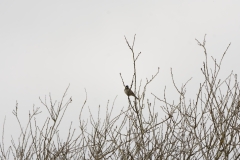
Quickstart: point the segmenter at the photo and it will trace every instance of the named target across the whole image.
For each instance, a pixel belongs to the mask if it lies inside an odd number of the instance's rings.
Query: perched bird
[[[124,90],[124,92],[125,92],[127,96],[133,96],[137,99],[138,99],[132,91],[128,86],[127,84]]]

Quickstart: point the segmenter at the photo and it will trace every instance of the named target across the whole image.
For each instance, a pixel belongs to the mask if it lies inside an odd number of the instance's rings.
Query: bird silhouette
[[[127,96],[133,96],[137,99],[138,99],[129,87],[130,86],[126,85],[124,91],[125,92]]]

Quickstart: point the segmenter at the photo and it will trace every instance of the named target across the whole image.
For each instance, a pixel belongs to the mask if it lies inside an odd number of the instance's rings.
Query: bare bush
[[[114,108],[114,102],[110,108],[108,103],[104,119],[99,113],[97,118],[93,117],[89,108],[90,119],[82,119],[82,112],[86,108],[87,94],[79,115],[79,128],[75,129],[70,125],[67,138],[63,141],[59,134],[59,126],[66,111],[72,101],[71,97],[65,101],[66,97],[67,88],[60,102],[53,102],[50,94],[48,104],[46,100],[39,99],[50,115],[46,119],[44,124],[40,127],[34,117],[40,115],[40,108],[34,108],[29,114],[29,119],[26,127],[22,127],[23,125],[18,116],[18,108],[17,104],[13,112],[20,126],[20,134],[17,140],[12,139],[12,145],[6,148],[4,145],[4,120],[0,150],[0,158],[3,160],[12,158],[17,159],[42,159],[46,160],[51,159],[61,160],[68,159],[119,159],[123,160],[138,159],[226,159],[238,159],[240,155],[239,120],[240,97],[237,76],[232,73],[223,80],[218,78],[223,58],[231,44],[229,44],[220,61],[213,58],[209,61],[206,46],[205,36],[202,43],[196,39],[199,46],[203,48],[205,56],[205,60],[201,69],[204,80],[200,85],[195,97],[190,101],[186,99],[186,86],[188,81],[180,87],[177,87],[174,81],[172,69],[171,72],[173,84],[179,96],[174,103],[168,101],[164,89],[164,96],[161,98],[153,93],[151,93],[154,98],[154,102],[150,102],[146,97],[146,92],[148,85],[152,82],[159,72],[159,68],[151,78],[147,80],[145,84],[141,81],[137,89],[137,67],[136,62],[140,56],[141,52],[136,55],[134,49],[135,37],[131,46],[126,38],[125,39],[132,55],[133,65],[134,72],[130,86],[139,99],[135,98],[132,100],[128,98],[129,105],[127,109],[123,109],[117,116],[112,117],[112,111]],[[124,78],[120,72],[123,86],[125,86]],[[209,67],[210,62],[213,62],[213,67]],[[159,117],[158,112],[165,113]],[[75,134],[77,129],[80,134]],[[158,105],[156,101],[162,104]]]

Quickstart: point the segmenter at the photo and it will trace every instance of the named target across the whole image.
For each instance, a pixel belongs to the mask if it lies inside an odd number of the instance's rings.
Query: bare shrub
[[[89,108],[90,119],[82,119],[83,110],[86,109],[87,95],[86,91],[86,97],[79,114],[79,128],[73,130],[70,124],[68,136],[64,141],[59,134],[59,126],[66,111],[72,101],[71,97],[65,101],[67,89],[59,103],[52,101],[51,95],[49,95],[49,104],[46,100],[39,99],[50,115],[46,119],[44,125],[40,127],[34,117],[41,113],[40,108],[34,108],[29,114],[29,120],[24,128],[18,116],[18,108],[17,104],[13,112],[20,126],[20,133],[17,141],[12,139],[12,145],[5,149],[4,142],[4,128],[5,120],[3,125],[2,138],[0,145],[0,157],[2,160],[14,158],[15,159],[54,159],[58,160],[71,159],[119,159],[123,160],[138,159],[238,159],[240,155],[239,148],[240,143],[239,134],[239,110],[240,106],[239,91],[237,76],[232,73],[223,80],[218,78],[223,58],[231,44],[229,44],[220,61],[213,58],[209,61],[206,46],[205,36],[202,43],[196,40],[199,46],[203,48],[205,56],[205,60],[201,69],[204,80],[200,85],[195,97],[190,101],[186,99],[186,86],[188,81],[180,87],[175,85],[172,69],[171,72],[173,85],[177,91],[179,96],[174,103],[168,101],[164,89],[164,94],[163,98],[151,93],[154,98],[153,102],[146,98],[146,92],[148,85],[152,82],[159,72],[159,67],[155,74],[149,79],[147,79],[145,84],[141,81],[137,89],[137,67],[136,62],[140,56],[141,52],[136,55],[134,49],[135,35],[132,46],[125,37],[125,39],[132,55],[134,73],[133,74],[132,81],[130,86],[139,99],[132,100],[128,98],[129,105],[127,109],[123,108],[117,116],[112,117],[112,112],[116,98],[110,108],[109,102],[105,113],[105,117],[99,116],[94,118]],[[125,86],[124,78],[120,72],[123,86]],[[158,112],[165,113],[160,118]],[[209,67],[210,62],[213,62],[213,67]],[[159,105],[155,102],[162,103]],[[100,106],[98,112],[100,114]]]

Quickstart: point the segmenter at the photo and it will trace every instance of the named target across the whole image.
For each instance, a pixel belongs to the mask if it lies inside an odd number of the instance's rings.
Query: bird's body
[[[138,99],[132,91],[128,86],[127,84],[124,90],[124,92],[125,92],[127,96],[133,96],[137,99]]]

